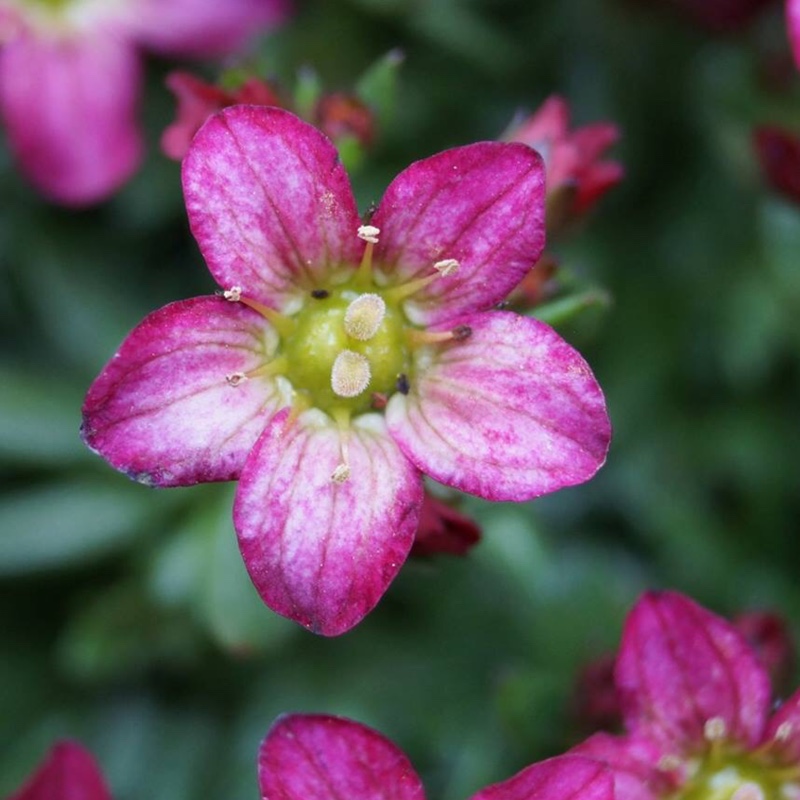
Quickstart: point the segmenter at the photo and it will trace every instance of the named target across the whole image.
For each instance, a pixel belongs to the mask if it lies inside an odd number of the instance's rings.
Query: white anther
[[[231,302],[239,302],[241,298],[242,288],[239,286],[232,286],[231,288],[223,292],[223,297],[227,300]]]
[[[341,397],[355,397],[363,392],[369,385],[371,374],[369,363],[365,356],[350,350],[343,350],[336,358],[332,367],[331,378],[331,385],[334,393]]]
[[[751,781],[746,781],[737,787],[731,796],[730,800],[765,800],[765,794],[763,789],[758,783]]]
[[[330,480],[335,483],[341,484],[346,482],[350,476],[350,468],[348,464],[344,463],[340,463],[333,471],[330,477]]]
[[[238,386],[247,379],[247,375],[242,372],[235,372],[237,373],[232,373],[225,376],[225,380],[230,386],[234,387]]]
[[[789,738],[793,731],[794,727],[791,721],[785,719],[777,728],[774,735],[775,741],[784,742]]]
[[[363,225],[358,228],[357,233],[358,237],[367,242],[374,244],[378,243],[378,236],[380,232],[380,229],[371,225]]]
[[[673,754],[666,754],[661,757],[657,765],[658,770],[665,772],[672,772],[680,769],[683,764],[682,760],[677,756]]]
[[[351,302],[345,313],[344,320],[344,327],[347,334],[360,341],[366,341],[374,337],[378,331],[386,313],[386,306],[384,300],[379,295],[371,293],[361,295]]]
[[[707,720],[704,725],[704,736],[707,741],[711,742],[720,741],[724,739],[726,735],[726,724],[724,719],[720,717],[714,717]]]
[[[444,277],[454,274],[460,268],[460,263],[455,259],[449,258],[434,263],[433,267]]]

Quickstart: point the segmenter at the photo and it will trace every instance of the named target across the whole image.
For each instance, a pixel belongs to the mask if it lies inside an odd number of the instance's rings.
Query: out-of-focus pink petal
[[[214,277],[224,289],[241,285],[243,294],[271,306],[284,305],[290,297],[325,282],[333,264],[351,265],[359,263],[364,243],[357,236],[360,220],[346,173],[331,142],[317,130],[283,109],[251,106],[233,106],[210,118],[196,135],[183,163],[183,185],[191,228]]]
[[[800,689],[782,703],[769,722],[764,737],[764,743],[768,744],[770,753],[776,755],[782,764],[796,767],[800,760]]]
[[[585,214],[600,198],[609,189],[621,182],[625,175],[625,169],[617,162],[608,161],[595,163],[588,166],[578,182],[574,203],[574,214]]]
[[[0,48],[0,109],[12,149],[26,175],[45,196],[64,205],[79,206],[101,201],[117,189],[135,170],[141,158],[142,144],[135,116],[141,77],[139,60],[132,46],[109,31],[92,35],[79,33],[61,38],[22,33]]]
[[[322,715],[297,715],[279,718],[266,736],[259,751],[258,776],[262,800],[424,800],[424,790],[417,774],[405,754],[387,738],[370,728],[346,719]]]
[[[535,113],[531,115],[504,135],[504,140],[521,142],[537,149],[546,150],[551,142],[564,138],[568,132],[570,116],[569,106],[565,99],[557,95],[552,95],[545,100]],[[547,153],[543,152],[543,157],[548,160]]]
[[[127,21],[133,35],[145,46],[171,56],[203,57],[224,55],[238,50],[255,34],[280,22],[287,17],[292,5],[288,0],[139,0],[130,6],[130,17]]]
[[[472,800],[614,800],[612,777],[607,767],[600,762],[573,755],[564,755],[531,765],[505,781],[490,786],[473,795]]]
[[[657,769],[664,753],[656,744],[645,739],[634,737],[615,736],[605,733],[597,733],[570,751],[570,752],[601,761],[609,766],[613,775],[615,787],[615,800],[656,800],[671,793],[678,785],[670,785],[668,776]]]
[[[574,131],[570,138],[573,144],[578,148],[584,162],[594,161],[600,158],[606,150],[619,141],[621,134],[618,126],[609,122],[597,122],[582,127]]]
[[[470,327],[472,334],[466,340],[432,347],[429,364],[420,369],[408,395],[394,394],[385,411],[390,431],[407,456],[424,472],[438,481],[491,500],[524,500],[588,480],[604,462],[611,432],[602,392],[584,359],[544,322],[506,312],[490,312],[457,319],[453,324]]]
[[[202,297],[171,304],[150,315],[130,334],[90,388],[84,404],[83,436],[87,444],[116,468],[147,485],[172,486],[236,478],[252,445],[282,403],[273,377],[251,377],[231,386],[225,377],[254,370],[268,361],[277,339],[264,319],[244,305],[231,303],[218,297]]]
[[[7,800],[110,800],[111,796],[98,765],[91,754],[76,742],[67,740],[56,743],[49,751],[45,760],[19,791],[10,796]]]
[[[459,556],[466,555],[468,551],[480,541],[481,529],[474,520],[459,512],[455,508],[425,492],[419,518],[419,523],[411,553],[412,556],[430,556],[438,554],[447,554]]]
[[[689,753],[707,747],[709,738],[721,738],[753,747],[763,734],[770,698],[769,679],[755,652],[731,624],[676,592],[646,593],[630,613],[626,622],[617,665],[616,677],[628,730],[635,734],[641,733],[677,753]]]
[[[800,0],[787,0],[787,20],[789,36],[796,62],[800,68]]]
[[[392,181],[371,222],[382,231],[375,252],[376,263],[401,281],[434,274],[433,264],[444,259],[456,259],[460,266],[454,274],[433,281],[405,304],[408,315],[418,324],[435,324],[461,313],[487,309],[507,296],[536,262],[544,246],[544,168],[540,156],[525,145],[486,142],[449,150],[413,164]]]
[[[406,559],[414,538],[422,497],[421,478],[387,434],[383,420],[377,415],[361,416],[352,421],[346,447],[350,476],[343,483],[332,480],[333,471],[343,462],[341,432],[327,416],[313,409],[294,419],[287,408],[276,415],[259,440],[242,472],[234,507],[234,523],[238,533],[241,552],[253,582],[267,606],[316,632],[328,636],[341,634],[355,625],[375,606]]]

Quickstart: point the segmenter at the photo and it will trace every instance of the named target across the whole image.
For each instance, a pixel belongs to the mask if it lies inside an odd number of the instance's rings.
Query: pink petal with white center
[[[46,759],[20,790],[10,796],[7,800],[111,800],[111,796],[100,770],[91,754],[75,741],[63,741],[55,744],[48,753]]]
[[[284,404],[275,378],[243,376],[269,362],[277,338],[266,321],[247,307],[216,297],[201,297],[168,305],[147,317],[128,337],[91,387],[84,402],[82,435],[88,446],[130,477],[152,486],[173,486],[236,479],[251,448],[273,414]]]
[[[130,7],[129,24],[133,35],[145,46],[171,56],[198,57],[220,56],[237,51],[256,33],[267,29],[284,20],[291,9],[290,0],[139,0]]]
[[[790,41],[798,67],[800,67],[800,0],[788,0],[786,8],[787,14],[787,21]]]
[[[433,281],[406,302],[406,312],[416,324],[435,324],[458,314],[487,309],[506,297],[537,261],[544,247],[544,167],[540,155],[525,145],[489,141],[449,150],[410,165],[391,183],[370,223],[381,230],[374,257],[379,267],[392,275],[393,284],[434,274],[434,263],[454,259],[460,264],[456,272]]]
[[[646,593],[630,613],[626,622],[616,669],[616,678],[628,730],[659,742],[669,752],[682,753],[695,752],[717,738],[753,747],[762,737],[770,701],[769,679],[755,652],[731,624],[676,592]]]
[[[251,106],[233,106],[212,117],[199,129],[183,162],[183,185],[191,228],[213,276],[223,288],[242,286],[243,294],[273,307],[283,307],[291,297],[326,283],[331,269],[358,264],[365,243],[356,237],[360,222],[348,178],[333,145],[322,133],[290,113],[280,109]]]
[[[64,205],[81,206],[103,200],[128,179],[141,161],[142,143],[135,115],[141,79],[139,59],[131,46],[109,34],[93,31],[60,38],[24,32],[0,48],[0,109],[12,149],[23,171],[35,186],[48,198]]]
[[[508,780],[490,786],[473,795],[471,800],[614,800],[612,777],[608,769],[600,762],[577,756],[565,755],[540,762],[527,767]]]
[[[770,720],[764,736],[764,743],[769,749],[770,754],[775,755],[780,763],[787,766],[797,766],[800,761],[800,691],[797,691],[781,704]]]
[[[272,420],[249,457],[241,476],[234,507],[234,521],[244,562],[261,597],[270,608],[323,635],[339,635],[356,625],[377,603],[404,562],[413,543],[422,499],[421,477],[401,453],[386,432],[382,417],[367,414],[352,421],[347,445],[350,476],[341,483],[331,479],[333,472],[343,462],[340,430],[327,416],[314,409],[294,418],[286,408]]]
[[[589,480],[605,461],[611,430],[602,392],[587,364],[578,353],[543,322],[506,312],[490,312],[457,319],[452,324],[472,329],[467,340],[435,345],[419,352],[409,395],[394,394],[386,409],[388,428],[402,450],[420,469],[442,483],[491,500],[524,500]]]
[[[416,772],[405,754],[387,738],[366,726],[343,718],[321,715],[297,715],[279,718],[266,736],[259,751],[258,772],[261,800],[425,800],[424,790]]]
[[[657,745],[642,738],[615,736],[605,733],[597,733],[570,751],[570,752],[604,762],[611,770],[614,781],[614,792],[615,800],[657,800],[672,793],[677,785],[671,785],[666,775],[659,772],[658,767],[664,753]]]

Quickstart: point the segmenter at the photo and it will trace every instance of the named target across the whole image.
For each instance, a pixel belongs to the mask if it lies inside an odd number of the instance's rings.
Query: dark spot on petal
[[[316,289],[311,291],[311,296],[316,299],[325,299],[330,296],[330,292],[324,289]]]
[[[467,325],[460,325],[455,327],[452,331],[453,337],[455,341],[463,341],[469,338],[472,334],[472,328]]]
[[[401,373],[397,376],[396,383],[396,387],[397,391],[404,395],[408,394],[410,390],[410,383],[408,378],[406,374]]]

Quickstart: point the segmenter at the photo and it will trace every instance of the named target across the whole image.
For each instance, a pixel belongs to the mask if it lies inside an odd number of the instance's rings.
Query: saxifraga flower
[[[183,163],[183,183],[191,229],[222,294],[176,302],[149,316],[132,332],[92,386],[85,401],[83,435],[89,446],[130,477],[157,487],[239,479],[233,516],[242,554],[259,593],[271,608],[322,634],[344,633],[372,609],[401,567],[413,543],[423,496],[421,471],[447,485],[492,500],[526,500],[589,479],[604,462],[611,430],[601,389],[582,357],[543,322],[494,309],[537,260],[544,245],[544,175],[540,156],[525,145],[487,142],[450,150],[411,165],[392,182],[368,226],[361,223],[347,176],[329,139],[286,110],[236,105],[213,116],[198,133]]]

